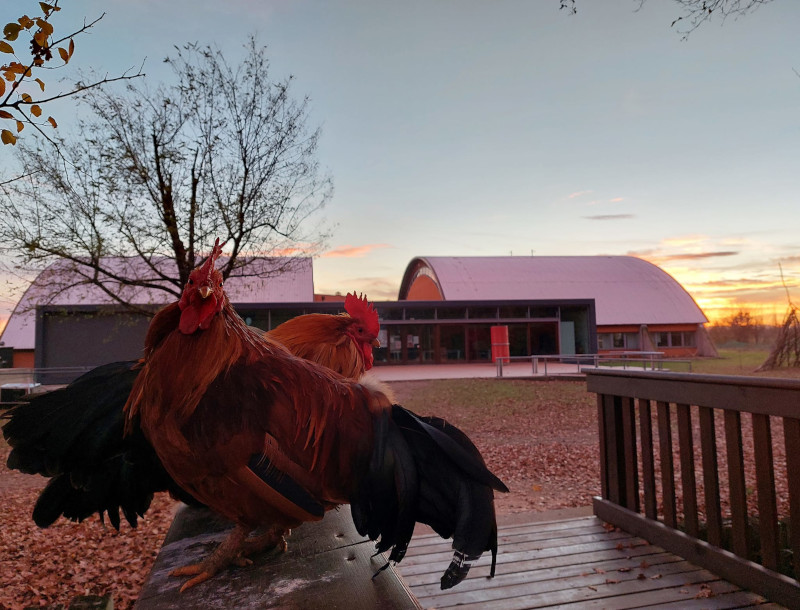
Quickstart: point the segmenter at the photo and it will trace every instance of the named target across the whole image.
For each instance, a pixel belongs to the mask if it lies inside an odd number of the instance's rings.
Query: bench
[[[253,557],[253,565],[243,568],[231,568],[181,594],[179,590],[186,577],[169,577],[169,572],[179,566],[200,561],[225,537],[232,524],[204,509],[183,506],[175,517],[154,565],[135,605],[135,610],[156,610],[195,608],[307,608],[322,607],[355,610],[380,608],[393,609],[418,609],[422,608],[392,566],[373,578],[373,574],[386,562],[384,554],[374,556],[374,543],[357,534],[351,519],[349,505],[328,513],[321,522],[303,524],[287,538],[288,550],[284,553],[272,551]]]

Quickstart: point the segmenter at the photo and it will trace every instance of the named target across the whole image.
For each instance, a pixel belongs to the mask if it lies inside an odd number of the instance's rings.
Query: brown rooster
[[[243,554],[270,546],[284,545],[283,535],[303,522],[322,518],[326,510],[349,501],[358,532],[379,540],[378,551],[391,550],[389,561],[399,561],[404,555],[416,521],[426,522],[444,537],[454,536],[455,555],[442,580],[443,589],[455,585],[465,577],[471,562],[487,549],[496,554],[496,526],[492,490],[508,490],[487,468],[474,445],[456,428],[437,418],[420,418],[392,403],[386,392],[345,379],[323,367],[291,355],[284,347],[249,328],[230,306],[222,285],[222,275],[212,266],[221,249],[218,245],[204,266],[193,271],[179,302],[162,310],[151,323],[145,346],[145,364],[136,380],[126,406],[129,430],[142,429],[167,471],[182,489],[237,524],[227,539],[202,563],[175,570],[176,575],[192,575],[181,590],[208,579],[228,564],[243,562]],[[267,528],[266,533],[256,538],[247,538],[257,528]]]
[[[358,379],[373,366],[373,347],[378,347],[379,319],[376,311],[363,295],[360,297],[348,292],[344,303],[345,313],[339,315],[319,314],[308,314],[292,318],[266,333],[268,337],[277,341],[289,349],[295,355],[325,366],[348,378]]]

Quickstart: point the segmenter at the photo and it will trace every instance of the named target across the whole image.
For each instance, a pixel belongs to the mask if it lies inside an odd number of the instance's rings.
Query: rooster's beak
[[[380,345],[380,341],[376,338],[371,343],[372,346],[376,348],[379,348],[381,344]]]
[[[201,298],[205,299],[212,293],[212,289],[209,285],[204,285],[198,288],[199,295],[200,293]]]

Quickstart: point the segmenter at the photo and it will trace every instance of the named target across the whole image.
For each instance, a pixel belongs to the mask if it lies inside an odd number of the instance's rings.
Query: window
[[[673,347],[696,347],[696,333],[693,331],[671,331],[669,332],[659,332],[652,334],[656,347],[660,348]]]
[[[638,333],[604,333],[598,335],[598,350],[605,350],[618,349],[635,350],[639,349],[639,338]]]

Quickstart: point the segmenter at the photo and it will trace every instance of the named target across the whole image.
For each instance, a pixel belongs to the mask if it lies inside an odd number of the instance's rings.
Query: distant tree
[[[220,50],[194,44],[179,49],[169,62],[177,81],[150,91],[145,84],[127,83],[127,91],[119,95],[102,88],[87,91],[84,98],[94,116],[79,123],[80,139],[57,139],[58,150],[39,142],[21,142],[16,149],[25,177],[0,188],[0,245],[13,255],[14,269],[25,271],[40,269],[54,261],[61,261],[73,271],[65,282],[97,285],[114,301],[127,305],[122,286],[155,288],[177,298],[189,274],[218,237],[227,243],[224,278],[237,268],[240,274],[266,275],[263,267],[251,266],[253,257],[311,251],[328,236],[310,217],[326,203],[332,194],[332,179],[321,172],[316,154],[321,130],[308,128],[308,98],[297,101],[290,94],[291,78],[270,80],[265,49],[250,38],[243,62],[235,67],[228,64]],[[138,263],[122,271],[111,257],[132,257]]]
[[[46,103],[73,96],[108,83],[142,76],[141,71],[120,76],[75,84],[72,89],[52,94],[46,92],[45,74],[65,67],[72,58],[75,48],[75,37],[87,32],[103,18],[104,14],[69,34],[57,36],[51,20],[60,9],[58,0],[51,3],[39,2],[38,7],[42,14],[31,17],[25,14],[6,24],[3,29],[3,38],[0,42],[0,53],[15,58],[0,65],[0,138],[4,145],[15,144],[20,133],[28,124],[46,138],[51,136],[44,129],[55,129],[58,121],[50,115],[45,118],[43,107]]]
[[[723,325],[729,327],[732,340],[742,343],[757,342],[758,340],[760,321],[748,311],[740,309],[739,311],[724,319]]]

